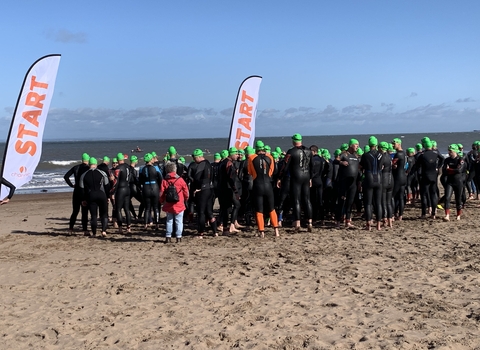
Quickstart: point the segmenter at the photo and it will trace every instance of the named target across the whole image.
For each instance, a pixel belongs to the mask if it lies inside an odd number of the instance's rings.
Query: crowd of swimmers
[[[405,205],[419,200],[421,204],[421,219],[436,219],[438,207],[445,211],[444,220],[450,221],[450,204],[453,193],[455,198],[455,219],[460,220],[466,200],[477,198],[480,191],[480,141],[474,143],[471,150],[465,153],[461,144],[448,145],[448,156],[444,157],[437,149],[436,142],[425,137],[414,147],[403,150],[401,138],[396,138],[389,142],[380,142],[373,135],[362,149],[356,139],[352,139],[335,151],[332,158],[328,150],[314,145],[307,147],[302,144],[302,136],[296,133],[292,138],[292,147],[285,152],[279,147],[273,149],[259,140],[244,149],[230,148],[214,154],[214,162],[207,161],[201,148],[192,152],[193,161],[188,165],[184,158],[178,157],[175,147],[171,146],[163,160],[154,152],[144,154],[141,165],[136,155],[127,156],[120,152],[112,161],[106,155],[99,165],[96,158],[83,153],[82,162],[65,173],[65,180],[73,189],[73,209],[69,224],[69,232],[73,231],[80,210],[84,235],[96,235],[100,225],[102,236],[106,236],[109,222],[121,233],[130,234],[133,222],[141,222],[143,229],[160,230],[160,210],[166,213],[165,237],[168,243],[174,235],[177,241],[181,242],[184,219],[196,227],[196,236],[202,238],[209,229],[213,236],[234,234],[246,226],[257,225],[258,236],[265,237],[265,228],[270,226],[277,237],[286,220],[291,221],[295,233],[305,227],[311,233],[314,226],[331,226],[350,229],[357,228],[351,218],[356,216],[365,222],[364,228],[368,230],[392,227],[395,220],[402,221]],[[444,187],[444,196],[440,199],[438,181]],[[140,203],[137,212],[132,202],[133,197]],[[213,214],[216,201],[220,206],[218,215]],[[88,231],[88,212],[91,219],[91,232]],[[109,205],[112,209],[109,220]]]

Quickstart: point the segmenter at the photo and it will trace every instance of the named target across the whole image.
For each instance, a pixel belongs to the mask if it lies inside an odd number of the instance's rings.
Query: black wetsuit
[[[208,160],[205,159],[197,163],[192,167],[193,163],[189,168],[189,177],[191,180],[190,188],[193,194],[192,196],[194,200],[198,218],[197,231],[201,234],[205,232],[205,224],[207,220],[210,221],[212,230],[215,235],[216,232],[217,224],[215,220],[213,220],[213,201],[212,197],[214,196],[213,186],[212,182],[213,172],[212,166]]]
[[[240,206],[240,200],[241,190],[239,187],[239,182],[236,168],[233,161],[229,158],[227,158],[221,162],[219,170],[219,198],[221,214],[224,230],[226,230],[228,224],[229,214],[231,211],[231,223],[235,223],[237,219]]]
[[[432,150],[425,150],[417,159],[415,165],[415,169],[419,169],[421,174],[420,181],[420,191],[422,203],[422,216],[427,215],[427,208],[431,206],[431,210],[432,215],[435,215],[438,202],[438,187],[437,183],[438,173],[438,168],[443,165],[443,157],[440,157],[438,153]]]
[[[123,220],[122,215],[122,208],[124,209],[126,220],[127,227],[131,226],[131,219],[129,207],[130,199],[130,167],[127,163],[123,163],[118,165],[115,171],[116,182],[114,188],[114,192],[115,204],[117,223],[120,228]]]
[[[342,216],[345,215],[347,221],[351,219],[351,210],[357,190],[357,182],[359,170],[359,158],[354,154],[343,152],[338,163],[337,184],[338,192],[337,209],[335,215],[335,219],[338,223],[342,220]],[[340,162],[347,162],[349,165],[345,165]],[[335,161],[334,166],[335,168]]]
[[[301,214],[301,203],[303,202],[304,207],[305,219],[309,220],[312,219],[312,206],[310,200],[310,183],[312,167],[311,161],[312,157],[311,151],[303,145],[301,146],[296,146],[289,149],[285,157],[285,164],[284,168],[280,170],[280,177],[288,171],[290,174],[290,190],[293,207],[294,220],[296,221],[300,220]]]
[[[163,178],[160,169],[155,165],[146,164],[141,170],[139,174],[139,181],[142,187],[142,191],[143,202],[145,206],[144,223],[146,226],[149,222],[149,216],[152,209],[153,211],[153,221],[156,226],[159,222],[160,214],[159,203],[160,187],[162,183]]]
[[[325,171],[327,170],[326,163],[325,159],[321,157],[316,153],[312,158],[312,186],[310,189],[311,199],[313,214],[313,220],[324,220],[324,210],[323,201],[324,183]]]
[[[455,195],[455,200],[457,213],[458,216],[463,205],[462,200],[462,196],[464,185],[464,173],[466,166],[466,164],[463,158],[458,156],[454,158],[447,157],[443,163],[442,172],[443,181],[445,192],[445,209],[448,210],[450,209],[450,204],[452,193],[456,194]]]
[[[97,228],[98,226],[97,219],[98,213],[100,217],[102,232],[106,232],[108,223],[107,191],[109,184],[109,180],[107,174],[98,168],[91,168],[82,174],[79,185],[83,192],[83,198],[87,203],[87,207],[90,212],[91,218],[91,227],[93,235],[96,235]]]
[[[129,208],[130,212],[133,216],[133,218],[137,218],[132,200],[134,197],[139,203],[139,207],[138,218],[141,218],[144,210],[144,206],[142,194],[139,179],[139,174],[137,170],[133,166],[129,165],[130,169],[130,197]]]
[[[3,185],[9,188],[9,193],[7,197],[9,199],[11,199],[13,196],[14,192],[16,188],[14,185],[7,180],[2,177],[1,179],[0,177],[0,185]]]
[[[382,208],[381,204],[382,194],[382,169],[384,165],[384,155],[374,148],[368,152],[363,154],[360,163],[362,167],[364,178],[362,185],[366,221],[369,222],[373,219],[373,208],[375,208],[375,214],[377,222],[381,221],[382,217]],[[387,153],[386,157],[390,157]]]
[[[393,171],[392,171],[394,183],[393,194],[394,204],[395,202],[394,212],[398,214],[399,216],[403,216],[405,205],[405,190],[407,183],[407,175],[406,170],[410,166],[407,162],[407,156],[403,150],[397,150],[392,162]]]
[[[87,231],[88,223],[88,208],[81,205],[83,198],[83,191],[80,187],[80,178],[85,172],[89,170],[89,165],[83,163],[73,166],[64,176],[64,179],[68,185],[74,189],[72,199],[72,213],[69,222],[69,229],[73,230],[78,214],[81,208],[81,217],[82,227],[83,231]],[[73,174],[75,183],[74,185],[70,180],[70,178]]]
[[[394,179],[392,172],[392,162],[391,158],[388,153],[384,153],[382,159],[383,159],[382,180],[382,218],[392,219],[393,215],[393,208],[394,210],[393,201]]]

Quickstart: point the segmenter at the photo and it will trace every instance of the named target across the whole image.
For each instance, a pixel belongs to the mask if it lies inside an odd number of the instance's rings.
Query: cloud
[[[412,98],[417,96],[419,95],[415,92],[412,92],[409,97]]]
[[[359,105],[353,105],[345,107],[342,110],[343,113],[348,114],[352,113],[359,114],[364,114],[370,111],[372,107],[371,105],[363,104]]]
[[[258,111],[256,126],[256,134],[261,137],[290,135],[297,132],[303,135],[322,135],[392,133],[456,131],[464,131],[467,125],[471,125],[480,119],[480,108],[455,108],[448,104],[428,104],[401,111],[393,111],[393,104],[382,103],[376,111],[371,105],[365,104],[352,105],[341,108],[329,105],[324,108],[293,107],[282,110],[268,108]],[[155,107],[141,107],[133,109],[87,108],[68,109],[64,108],[50,108],[44,135],[45,140],[120,139],[162,139],[185,138],[210,138],[227,137],[230,129],[232,109],[197,108],[186,106],[176,106],[167,108]],[[14,109],[9,107],[4,109],[0,119],[0,136],[6,138]],[[464,122],[452,124],[451,120],[461,120]]]
[[[385,107],[386,109],[386,111],[392,111],[394,109],[395,105],[396,104],[391,103],[389,104],[385,103],[381,103],[381,107]]]
[[[461,98],[456,100],[457,103],[475,102],[477,101],[469,97],[467,98],[465,98],[461,99]]]
[[[61,29],[53,30],[55,29],[51,29],[47,31],[45,35],[46,35],[47,39],[52,40],[56,42],[67,43],[86,43],[87,41],[87,34],[84,32],[79,32],[75,33],[70,31],[66,29]]]

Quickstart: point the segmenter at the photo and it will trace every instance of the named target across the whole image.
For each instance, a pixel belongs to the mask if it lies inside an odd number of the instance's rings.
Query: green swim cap
[[[228,157],[229,153],[228,150],[222,150],[221,153],[220,152],[222,158],[224,158]]]
[[[473,144],[477,146],[480,145],[480,141],[475,141]]]
[[[265,150],[265,145],[262,140],[257,140],[255,144],[255,149],[258,151]]]
[[[114,163],[118,163],[118,159],[117,158],[113,158],[112,161]]]
[[[410,153],[415,153],[415,149],[412,147],[411,147],[407,149],[407,154]]]
[[[183,164],[185,164],[185,158],[183,157],[179,157],[178,161]]]
[[[389,146],[389,144],[387,142],[383,141],[381,142],[380,143],[379,148],[385,151],[388,150]]]
[[[117,156],[118,161],[124,160],[124,156],[123,153],[118,153]]]
[[[293,141],[298,142],[302,141],[302,136],[299,134],[297,133],[293,135],[292,138]]]
[[[452,144],[450,146],[449,144],[448,150],[450,151],[454,151],[452,152],[458,153],[459,151],[457,144]]]
[[[192,154],[193,157],[203,157],[203,151],[200,149],[195,149]]]
[[[221,157],[220,153],[215,153],[214,155],[214,159],[217,160],[221,159]]]
[[[360,156],[362,156],[364,153],[364,151],[360,148],[358,148],[356,153]]]
[[[108,156],[104,156],[103,159],[104,162],[110,162],[110,158]]]
[[[153,157],[157,157],[157,156],[156,152],[152,151],[154,152],[150,152],[150,153],[152,156]]]
[[[417,151],[421,151],[423,147],[424,146],[420,143],[417,143],[415,147]]]
[[[89,159],[89,164],[92,165],[97,165],[98,163],[96,158],[92,157],[90,158]]]
[[[168,150],[169,155],[171,156],[176,154],[177,152],[174,146],[170,146]]]
[[[430,140],[426,140],[423,145],[426,149],[431,149],[432,147],[432,142]]]
[[[238,153],[241,155],[245,155],[245,151],[242,149],[238,149]]]
[[[464,148],[462,144],[458,143],[457,146],[459,149],[459,150]]]
[[[269,145],[265,145],[265,149],[267,153],[270,153],[271,151],[271,147]]]
[[[398,144],[402,144],[402,142],[400,138],[394,138],[392,142],[393,143]]]
[[[238,154],[238,151],[236,147],[231,147],[230,149],[229,147],[228,153],[229,155],[233,155]]]
[[[437,147],[437,142],[435,140],[431,140],[432,144],[432,147]]]
[[[328,160],[331,158],[330,152],[326,149],[322,152],[322,157]]]
[[[369,145],[365,145],[364,148],[364,153],[368,153],[370,150],[370,146]]]
[[[348,148],[349,147],[347,143],[343,143],[340,148],[341,151],[346,151]]]
[[[274,150],[271,154],[274,160],[277,160],[279,157],[279,153],[275,151]]]
[[[275,148],[275,152],[276,152],[280,155],[282,152],[281,148],[278,146]]]
[[[82,156],[82,161],[88,161],[90,160],[90,156],[86,153],[83,153]]]
[[[136,163],[138,161],[138,157],[136,155],[132,155],[130,158],[130,162],[132,163]]]
[[[151,153],[148,153],[144,155],[144,158],[143,158],[146,163],[150,162],[154,157],[153,156]]]
[[[378,139],[374,136],[370,136],[368,143],[368,144],[370,147],[375,146],[379,145],[378,144]]]
[[[349,146],[351,146],[355,144],[359,144],[358,140],[357,140],[353,138],[349,141]]]
[[[424,137],[421,139],[421,143],[424,147],[425,143],[425,142],[429,141],[431,142],[430,138],[428,137]]]
[[[249,156],[253,154],[255,154],[255,149],[253,147],[249,146],[248,145],[245,149],[245,151],[248,157]]]
[[[395,150],[392,144],[390,143],[388,143],[388,151],[391,152],[395,152]]]
[[[336,149],[334,152],[334,156],[336,157],[340,155],[342,152],[340,149]]]

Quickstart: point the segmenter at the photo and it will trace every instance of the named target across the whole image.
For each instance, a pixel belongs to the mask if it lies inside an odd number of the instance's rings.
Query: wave
[[[79,161],[77,160],[70,160],[64,161],[56,160],[52,160],[50,161],[45,161],[42,163],[46,163],[56,165],[65,166],[77,163],[79,163]]]

